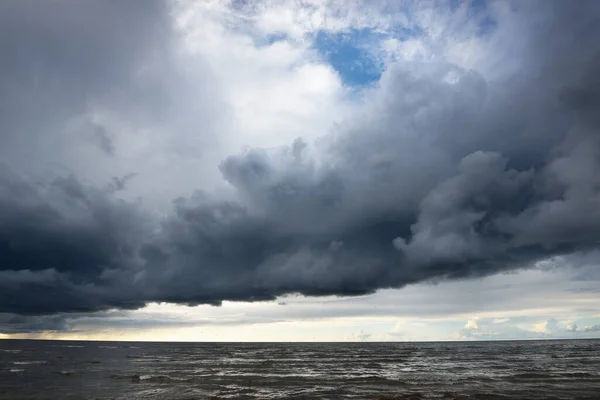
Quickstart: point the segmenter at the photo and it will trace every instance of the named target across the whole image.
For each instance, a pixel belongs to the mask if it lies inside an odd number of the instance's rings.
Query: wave
[[[23,350],[17,349],[0,349],[0,351],[8,353],[11,353],[16,354],[21,352]]]
[[[59,371],[59,374],[65,376],[71,376],[75,374],[76,372],[73,370],[63,370]]]
[[[591,373],[587,372],[564,372],[560,375],[567,378],[597,378],[598,374]]]
[[[20,369],[14,368],[16,369],[10,369],[9,372],[14,373],[20,373],[25,371],[25,369]]]
[[[46,361],[13,361],[12,364],[17,365],[21,365],[38,364],[44,364],[48,362]]]
[[[568,379],[570,380],[579,378],[582,379],[593,379],[598,377],[598,375],[594,373],[586,372],[577,372],[564,371],[560,372],[547,372],[543,373],[535,372],[518,373],[507,377],[512,380],[541,380],[564,379]]]
[[[133,382],[139,382],[162,383],[182,383],[191,381],[194,378],[186,378],[174,377],[166,375],[137,374],[131,375],[124,375],[114,374],[109,377],[115,379],[127,379]]]
[[[389,384],[398,385],[407,384],[403,381],[398,379],[391,379],[383,376],[373,375],[367,375],[363,376],[348,377],[342,380],[346,383],[350,383],[381,384]]]

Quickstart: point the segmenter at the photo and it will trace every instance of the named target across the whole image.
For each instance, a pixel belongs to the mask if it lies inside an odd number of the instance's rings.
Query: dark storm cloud
[[[126,183],[119,178],[106,190],[93,189],[71,177],[44,184],[21,177],[4,168],[0,177],[0,312],[31,314],[96,311],[111,308],[136,308],[149,301],[219,304],[224,300],[265,301],[290,292],[311,295],[358,295],[426,280],[475,277],[533,265],[536,261],[556,255],[589,254],[600,246],[600,102],[600,25],[600,3],[580,1],[576,7],[566,2],[543,1],[514,4],[521,11],[522,50],[506,49],[519,63],[519,68],[494,79],[441,62],[397,63],[382,76],[381,89],[373,93],[370,108],[345,122],[315,145],[320,157],[311,156],[313,148],[300,140],[278,150],[251,149],[223,160],[219,168],[236,193],[228,200],[204,193],[175,201],[173,212],[159,221],[139,210],[139,205],[116,199],[114,193]],[[63,60],[49,63],[57,73],[86,74],[85,64],[70,64],[68,50]],[[110,37],[99,49],[123,49]],[[98,142],[109,153],[115,152],[108,142]],[[20,59],[24,66],[36,65],[29,59]],[[27,11],[26,18],[45,18]],[[48,18],[58,24],[62,15]],[[528,29],[529,17],[536,29]],[[85,25],[83,31],[97,32]]]
[[[48,184],[28,181],[18,176],[6,166],[0,165],[0,268],[0,302],[3,312],[28,313],[46,313],[61,310],[69,311],[101,309],[111,307],[136,307],[143,303],[132,294],[133,287],[125,288],[119,293],[122,277],[137,273],[135,261],[139,238],[145,233],[145,220],[135,205],[111,198],[109,191],[101,191],[87,187],[71,177],[57,179]]]

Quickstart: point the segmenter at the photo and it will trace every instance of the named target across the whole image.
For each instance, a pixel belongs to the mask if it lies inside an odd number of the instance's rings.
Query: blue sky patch
[[[339,74],[345,84],[353,86],[358,85],[366,85],[378,81],[381,74],[381,68],[373,54],[369,52],[368,48],[377,44],[383,36],[371,30],[363,29],[361,30],[353,30],[341,33],[330,33],[323,31],[319,31],[314,38],[313,46]]]

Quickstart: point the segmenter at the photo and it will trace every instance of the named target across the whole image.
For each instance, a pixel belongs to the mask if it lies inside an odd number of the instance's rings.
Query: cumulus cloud
[[[574,324],[570,324],[565,328],[566,332],[571,332],[573,333],[578,331],[578,327],[577,324],[573,323]]]
[[[464,340],[486,340],[509,339],[526,339],[539,338],[541,334],[520,328],[514,322],[509,319],[500,320],[491,318],[482,318],[475,320],[469,320],[465,326],[456,333],[456,338]]]
[[[544,326],[545,333],[552,335],[559,335],[564,332],[571,333],[581,332],[581,331],[576,323],[565,324],[561,324],[557,319],[553,318],[547,320]]]
[[[552,319],[547,320],[545,324],[545,331],[549,333],[555,333],[561,330],[559,323],[555,318],[550,318]]]
[[[585,326],[584,329],[585,332],[600,332],[600,325],[593,325],[589,326]]]
[[[555,318],[548,319],[545,323],[539,324],[534,324],[532,329],[531,324],[535,317],[529,316],[527,317],[483,318],[479,318],[475,320],[469,320],[465,326],[457,332],[455,336],[460,339],[474,340],[517,339],[537,339],[568,338],[582,332],[578,327],[576,323],[567,324],[561,323]],[[541,330],[536,328],[542,326]]]
[[[320,15],[294,21],[294,31],[284,30],[272,15],[278,8],[239,10],[233,4],[206,2],[227,13],[202,13],[180,1],[174,10],[162,4],[138,14],[134,3],[59,3],[50,15],[27,2],[4,4],[13,19],[32,24],[1,24],[10,49],[21,48],[22,30],[29,35],[35,59],[12,53],[2,81],[9,107],[2,119],[1,154],[8,164],[0,172],[0,313],[43,314],[137,308],[149,302],[217,305],[226,300],[247,301],[271,300],[288,293],[311,295],[359,295],[424,281],[478,277],[526,267],[554,256],[595,255],[600,235],[599,153],[600,29],[596,21],[600,11],[597,1],[581,1],[576,8],[564,2],[541,1],[487,10],[498,19],[489,33],[472,38],[481,44],[470,60],[455,60],[445,32],[458,31],[457,16],[444,7],[415,11],[411,24],[421,26],[421,44],[437,56],[407,60],[399,52],[385,68],[377,85],[365,89],[349,114],[340,111],[347,103],[335,100],[345,93],[336,73],[318,59],[301,58],[311,53],[299,37],[308,40]],[[256,61],[274,44],[258,45],[237,31],[258,29],[293,37],[277,55],[289,57],[275,67],[273,77],[291,70],[298,82],[284,90],[300,94],[296,103],[273,102],[262,115],[283,115],[296,110],[300,126],[322,107],[344,118],[322,132],[275,147],[251,146],[218,161],[219,180],[228,190],[203,191],[203,169],[170,156],[193,153],[199,137],[214,138],[231,112],[238,122],[251,121],[254,83],[248,79],[224,86],[222,96],[211,97],[213,85],[193,86],[203,94],[190,107],[153,68],[157,58],[178,52],[169,16],[176,15],[176,26],[189,32],[187,47],[199,61],[200,71],[211,75],[211,59],[225,70],[246,73],[239,65],[222,63],[233,55],[214,52],[226,37],[239,49],[253,49]],[[70,171],[47,178],[34,176],[21,157],[45,157],[45,141],[64,137],[63,127],[68,131],[81,132],[102,158],[119,160],[123,144],[137,155],[109,174],[110,185],[89,183],[87,163],[71,159]],[[180,127],[186,136],[156,135],[144,151],[138,151],[135,138],[108,129],[119,120],[131,111],[141,138],[152,127],[173,123],[168,133]],[[123,192],[130,177],[132,187],[139,180],[147,182],[131,195],[175,198],[171,209],[159,212]],[[175,89],[184,90],[190,76],[175,62],[165,68],[173,73]],[[98,15],[98,6],[109,16],[118,15],[115,28],[85,23]],[[77,108],[90,97],[126,114]],[[48,32],[56,35],[53,59],[37,47]],[[196,48],[193,39],[222,32],[230,21],[237,29],[206,39],[215,46]],[[193,120],[202,134],[190,135],[190,121],[171,109],[176,106],[201,118]],[[211,25],[211,31],[191,29],[187,24],[209,15]],[[343,30],[360,27],[362,19],[347,17],[345,25],[318,28]],[[490,331],[479,321],[466,327],[463,336]],[[238,15],[252,11],[261,16],[245,28]],[[150,92],[132,83],[142,75],[155,85]],[[68,45],[67,30],[84,51],[78,54]],[[282,99],[285,93],[264,91],[265,98]],[[268,65],[255,64],[263,76],[270,76]],[[323,78],[323,85],[311,86],[313,76]],[[336,121],[323,117],[319,130]],[[515,35],[523,39],[520,46],[510,46]],[[67,140],[60,151],[72,154]],[[160,168],[176,160],[176,169]],[[498,59],[496,67],[480,61]],[[118,91],[104,92],[108,83]],[[232,102],[219,109],[220,100]],[[318,104],[321,95],[330,100]]]

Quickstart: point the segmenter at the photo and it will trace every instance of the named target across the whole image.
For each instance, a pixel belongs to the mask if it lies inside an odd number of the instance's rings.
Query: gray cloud
[[[5,334],[16,334],[37,332],[44,331],[66,331],[70,329],[67,321],[63,315],[31,316],[27,316],[12,314],[0,314],[0,331]]]
[[[2,156],[14,163],[19,163],[19,157],[37,155],[50,148],[57,137],[56,131],[63,128],[64,120],[82,111],[97,96],[105,95],[116,88],[128,89],[129,101],[140,101],[147,93],[135,88],[134,79],[140,65],[155,53],[165,52],[160,38],[167,37],[169,26],[163,1],[132,1],[125,4],[112,0],[100,2],[77,2],[62,0],[47,2],[9,0],[0,4],[0,46],[3,60],[0,90],[3,94],[0,109]],[[106,152],[112,152],[112,146],[105,132],[100,132],[98,127],[96,131],[99,144]],[[157,113],[165,104],[154,104],[146,97],[143,104]]]
[[[0,312],[22,314],[99,311],[111,308],[137,308],[150,301],[216,305],[225,300],[248,301],[270,300],[290,292],[311,295],[358,295],[422,281],[483,276],[524,267],[554,255],[592,254],[599,247],[600,171],[600,106],[598,2],[582,0],[576,9],[565,2],[544,1],[522,6],[519,29],[525,48],[513,56],[520,62],[518,70],[493,79],[440,61],[397,63],[386,70],[378,90],[367,93],[368,108],[313,145],[300,140],[280,149],[250,149],[222,160],[219,171],[235,192],[228,198],[201,192],[175,201],[172,213],[160,219],[116,195],[126,181],[117,177],[107,189],[96,189],[70,175],[46,183],[2,167],[0,177]],[[5,6],[12,22],[1,29],[14,33],[30,22],[24,41],[32,45],[30,53],[9,53],[11,77],[0,82],[10,99],[2,135],[3,149],[18,148],[18,133],[32,127],[26,114],[37,91],[51,94],[64,104],[82,102],[88,91],[101,92],[104,81],[127,86],[139,59],[135,56],[159,40],[155,21],[162,21],[159,5],[139,15],[135,3],[77,3],[66,16],[8,2]],[[131,89],[131,101],[138,101],[151,112],[160,112],[168,98],[145,100],[143,91]],[[43,95],[34,105],[45,110],[34,114],[37,121],[52,121],[58,111]],[[98,12],[116,16],[117,28],[93,25]],[[98,144],[107,154],[118,154],[104,130]],[[44,55],[40,40],[50,40],[52,57]],[[516,28],[498,23],[498,37]],[[545,21],[529,30],[528,17]],[[71,86],[55,88],[51,75]],[[22,165],[7,154],[8,164]]]
[[[0,332],[7,334],[24,334],[40,332],[75,333],[92,333],[128,330],[135,330],[153,328],[214,326],[249,325],[263,323],[275,323],[283,321],[272,316],[246,316],[240,320],[239,315],[208,318],[199,318],[188,315],[184,316],[179,316],[167,313],[155,313],[147,314],[125,310],[111,310],[92,313],[83,313],[73,312],[48,315],[22,315],[11,313],[0,313]]]
[[[100,149],[109,155],[114,155],[115,150],[115,146],[113,141],[104,127],[100,126],[95,126],[94,131],[93,138],[96,143]]]

